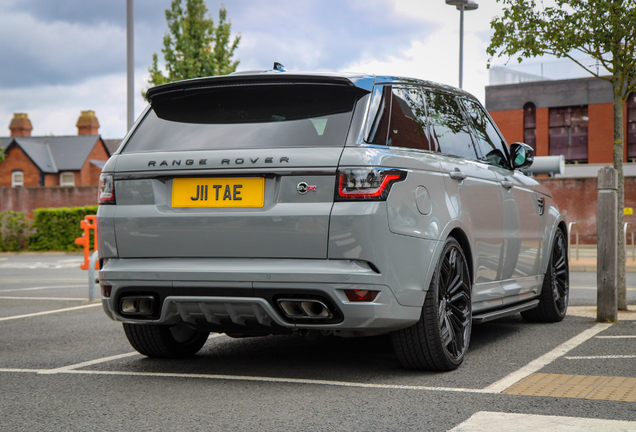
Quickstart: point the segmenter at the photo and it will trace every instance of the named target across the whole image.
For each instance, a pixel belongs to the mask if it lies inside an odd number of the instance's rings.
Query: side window
[[[495,128],[490,119],[481,106],[475,102],[463,99],[463,102],[466,108],[467,113],[471,119],[475,134],[482,153],[487,163],[505,168],[509,168],[508,159],[508,153],[507,146]]]
[[[426,111],[424,102],[420,88],[413,86],[407,87],[393,87],[392,94],[392,106],[389,132],[388,145],[398,147],[425,150],[433,150],[429,139],[426,118]]]
[[[386,145],[387,139],[389,120],[391,109],[391,86],[375,86],[369,112],[369,117],[367,121],[368,128],[367,137],[365,141],[371,144]]]
[[[477,156],[466,120],[455,97],[448,94],[429,91],[424,91],[426,105],[428,109],[428,113],[431,129],[431,137],[435,148],[439,149],[442,153],[464,157],[468,158],[477,159]]]

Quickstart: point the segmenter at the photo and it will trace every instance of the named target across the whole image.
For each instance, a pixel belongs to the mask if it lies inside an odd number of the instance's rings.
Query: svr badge
[[[305,182],[300,182],[299,184],[298,182],[297,189],[298,193],[303,194],[307,193],[309,191],[316,191],[316,186],[311,186],[309,185]]]

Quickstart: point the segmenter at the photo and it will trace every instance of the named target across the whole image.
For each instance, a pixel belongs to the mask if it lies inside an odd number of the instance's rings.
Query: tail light
[[[101,174],[100,177],[98,192],[98,203],[101,205],[111,204],[115,204],[115,196],[113,174]]]
[[[391,188],[394,183],[402,181],[406,178],[406,171],[396,169],[378,168],[347,168],[338,170],[338,175],[337,190],[335,196],[336,201],[366,200],[379,201],[385,201],[389,194]]]

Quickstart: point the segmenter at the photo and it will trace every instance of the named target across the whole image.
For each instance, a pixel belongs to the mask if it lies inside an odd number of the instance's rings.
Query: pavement
[[[597,245],[580,245],[578,248],[578,259],[577,256],[577,246],[573,243],[570,247],[570,258],[569,262],[570,268],[570,272],[597,272]],[[632,273],[636,273],[636,260],[632,254],[631,243],[626,250],[626,272]]]

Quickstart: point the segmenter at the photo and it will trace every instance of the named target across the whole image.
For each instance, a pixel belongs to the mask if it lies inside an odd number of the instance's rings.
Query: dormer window
[[[60,174],[60,186],[63,187],[74,187],[75,185],[74,173],[70,172],[64,172]]]
[[[12,187],[23,187],[24,185],[24,176],[22,171],[20,170],[12,171],[11,182]]]

